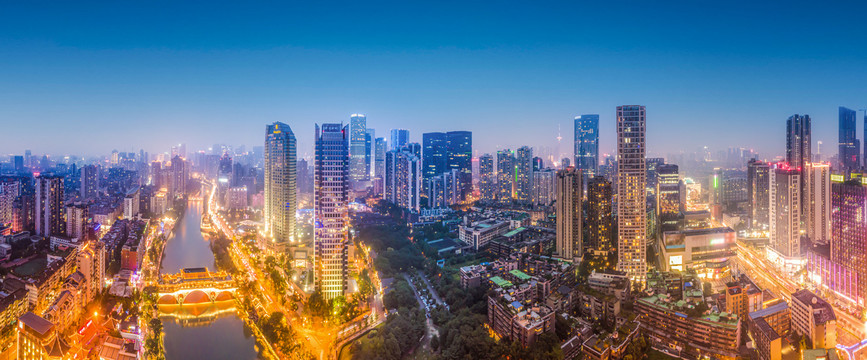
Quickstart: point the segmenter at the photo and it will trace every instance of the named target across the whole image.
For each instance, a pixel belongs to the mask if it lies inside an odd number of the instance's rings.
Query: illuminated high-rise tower
[[[447,133],[448,170],[457,170],[458,174],[460,191],[460,200],[465,201],[467,196],[471,194],[473,189],[472,178],[472,132],[468,131],[451,131]]]
[[[362,181],[369,180],[369,170],[365,161],[368,159],[366,141],[367,128],[366,125],[366,116],[362,114],[351,114],[349,127],[350,131],[349,147],[350,157],[350,176],[353,181]]]
[[[806,215],[804,219],[806,226],[808,238],[815,244],[826,244],[830,241],[831,235],[831,181],[830,177],[831,173],[830,163],[809,163],[806,169],[807,173],[807,180],[805,184],[807,201],[803,204]]]
[[[297,193],[297,143],[292,129],[284,123],[277,122],[266,126],[266,134],[264,144],[264,220],[266,233],[277,249],[295,241],[296,236],[295,229],[296,225]]]
[[[61,236],[65,234],[64,208],[63,204],[64,198],[64,179],[61,175],[41,175],[35,178],[35,188],[36,192],[35,201],[35,210],[36,234],[41,236],[48,237],[55,235]]]
[[[853,170],[857,170],[860,165],[859,154],[860,156],[860,149],[856,135],[857,124],[855,111],[844,107],[838,107],[839,123],[838,134],[839,144],[838,156],[840,164],[839,169],[847,174]]]
[[[613,201],[612,184],[604,177],[598,175],[591,179],[587,186],[587,219],[588,233],[587,246],[595,250],[604,251],[609,251],[613,250],[612,238],[613,228]]]
[[[514,199],[515,183],[515,168],[514,164],[515,160],[514,154],[510,149],[497,151],[497,175],[498,201],[508,203]]]
[[[589,179],[596,175],[599,162],[599,116],[594,114],[592,115],[583,115],[574,117],[574,145],[575,167],[583,172],[585,179]]]
[[[785,163],[777,163],[770,172],[770,183],[769,192],[770,204],[769,208],[770,226],[770,244],[772,248],[784,257],[796,258],[800,256],[800,230],[802,206],[801,207],[802,170]]]
[[[582,196],[583,192],[582,175],[580,171],[573,168],[568,168],[557,172],[556,179],[556,193],[557,201],[555,202],[556,218],[556,252],[558,257],[571,261],[579,258],[583,255],[582,212]]]
[[[479,157],[479,181],[480,199],[483,201],[492,202],[497,200],[496,176],[494,164],[494,157],[489,154],[485,154]]]
[[[389,147],[389,150],[394,151],[399,150],[405,146],[409,143],[409,130],[405,129],[390,129],[390,138],[388,143]]]
[[[747,186],[750,223],[750,228],[759,230],[766,229],[769,225],[769,206],[770,202],[769,197],[769,174],[770,168],[768,164],[759,160],[754,159],[748,162]]]
[[[618,210],[618,260],[617,269],[626,273],[633,281],[644,282],[647,270],[646,257],[646,168],[645,128],[646,120],[645,107],[636,105],[617,106],[616,116],[617,126],[617,158],[618,174],[617,178]]]
[[[533,149],[527,146],[523,146],[517,150],[517,155],[515,161],[516,199],[522,202],[528,203],[532,201],[533,189],[533,179],[534,175],[533,166]]]
[[[858,294],[861,299],[867,298],[867,187],[858,180],[851,180],[844,182],[832,182],[832,205],[831,228],[832,232],[830,244],[831,252],[831,260],[833,264],[838,264],[858,276],[847,276],[844,282],[856,282]]]
[[[325,300],[329,300],[343,295],[347,284],[349,214],[348,216],[349,190],[349,130],[341,124],[329,123],[315,126],[314,213],[314,276],[316,290],[320,291]]]
[[[96,197],[98,186],[98,168],[94,165],[86,165],[81,167],[80,172],[80,197],[83,199],[90,199]]]

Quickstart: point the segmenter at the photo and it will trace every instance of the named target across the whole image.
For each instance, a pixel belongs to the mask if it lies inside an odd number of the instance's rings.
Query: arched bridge
[[[206,268],[185,268],[176,274],[162,275],[158,288],[158,305],[174,305],[197,304],[234,300],[237,289],[235,282],[226,272],[211,272]]]

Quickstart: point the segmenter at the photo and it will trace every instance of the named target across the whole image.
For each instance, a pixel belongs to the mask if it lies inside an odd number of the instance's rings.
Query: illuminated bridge
[[[158,286],[158,305],[176,305],[199,304],[233,300],[237,289],[236,284],[232,278],[225,271],[211,272],[205,267],[200,268],[186,268],[175,274],[162,275]]]

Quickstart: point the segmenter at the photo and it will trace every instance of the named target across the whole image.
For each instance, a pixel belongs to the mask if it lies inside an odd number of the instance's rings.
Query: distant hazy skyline
[[[168,152],[172,144],[185,142],[189,152],[218,143],[259,147],[264,141],[265,124],[279,121],[290,125],[299,141],[299,156],[311,156],[314,123],[349,121],[351,113],[364,113],[379,137],[392,128],[409,128],[413,142],[429,131],[472,130],[475,150],[478,154],[509,146],[554,146],[560,124],[563,153],[571,153],[574,115],[600,114],[601,153],[613,153],[615,106],[636,103],[647,107],[648,157],[694,151],[705,145],[714,150],[736,147],[754,148],[764,159],[785,153],[785,120],[794,113],[812,115],[813,141],[823,141],[822,152],[829,156],[837,151],[837,106],[867,109],[867,7],[864,3],[648,2],[626,2],[585,4],[529,2],[388,2],[306,3],[302,5],[152,2],[142,3],[5,3],[0,6],[0,120],[4,134],[0,154],[42,153],[92,155],[121,151]],[[863,112],[858,112],[858,138],[863,134]]]

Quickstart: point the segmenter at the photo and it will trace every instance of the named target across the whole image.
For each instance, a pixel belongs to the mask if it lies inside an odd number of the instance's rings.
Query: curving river
[[[165,333],[164,342],[167,360],[183,359],[230,360],[252,360],[258,358],[255,346],[255,339],[245,327],[244,322],[235,315],[233,303],[208,304],[188,306],[161,307],[161,319]],[[161,273],[178,273],[182,268],[197,267],[207,267],[212,270],[216,270],[214,257],[208,241],[202,236],[200,225],[203,212],[203,201],[190,200],[187,204],[186,213],[181,222],[175,226],[173,237],[166,243]]]

